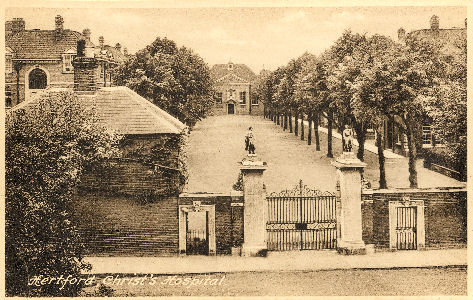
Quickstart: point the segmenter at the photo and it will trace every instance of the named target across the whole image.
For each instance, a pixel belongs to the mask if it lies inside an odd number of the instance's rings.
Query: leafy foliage
[[[28,284],[28,280],[40,275],[50,277],[68,276],[79,277],[81,271],[90,267],[81,260],[83,247],[74,225],[71,221],[71,202],[82,171],[87,165],[118,154],[117,145],[120,137],[99,127],[94,120],[94,112],[71,92],[49,93],[44,95],[36,102],[8,113],[6,117],[5,157],[6,165],[6,208],[5,213],[6,227],[6,291],[8,295],[25,296],[76,296],[82,288],[80,284],[67,284],[60,290],[61,285],[49,284],[37,286]]]
[[[443,53],[444,46],[441,41],[434,39],[423,39],[410,35],[401,43],[397,43],[386,37],[379,35],[370,36],[357,34],[347,30],[336,40],[332,46],[319,56],[305,54],[261,79],[256,91],[261,99],[265,99],[266,116],[274,117],[293,111],[301,111],[310,116],[324,115],[328,122],[329,132],[327,157],[331,157],[331,128],[333,121],[341,131],[345,124],[351,124],[355,131],[359,146],[357,156],[363,161],[364,142],[367,129],[370,125],[376,130],[380,168],[380,187],[386,187],[383,150],[384,136],[384,124],[386,120],[395,121],[407,138],[409,161],[409,178],[411,187],[417,187],[417,174],[416,167],[417,151],[421,142],[421,127],[424,122],[432,122],[436,125],[434,134],[448,145],[451,160],[466,163],[466,41],[459,40],[455,46],[459,53],[452,53],[451,46]]]
[[[116,79],[118,84],[127,86],[191,127],[199,120],[205,117],[212,105],[212,85],[209,68],[202,58],[186,47],[178,47],[174,42],[165,38],[162,39],[158,37],[154,42],[138,52],[122,66],[118,70]]]

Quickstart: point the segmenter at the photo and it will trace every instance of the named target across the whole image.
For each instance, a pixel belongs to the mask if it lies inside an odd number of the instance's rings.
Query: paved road
[[[209,117],[198,123],[191,133],[189,141],[190,147],[189,158],[189,182],[186,188],[187,192],[219,192],[228,193],[235,182],[239,173],[238,163],[246,154],[244,147],[244,137],[249,126],[253,126],[256,143],[256,154],[268,163],[269,167],[265,174],[265,181],[268,192],[278,192],[284,189],[292,189],[301,178],[308,186],[325,191],[335,191],[336,175],[335,169],[330,163],[332,159],[326,157],[327,136],[321,132],[321,151],[317,152],[314,145],[309,146],[306,142],[275,125],[270,121],[257,116],[224,115]],[[409,187],[407,158],[401,159],[388,159],[386,163],[388,187]],[[422,162],[418,160],[418,178],[420,187],[453,186],[462,185],[458,181],[423,168]],[[379,175],[377,155],[370,152],[365,152],[365,162],[369,164],[365,171],[365,177],[372,182],[373,186],[377,188]],[[335,158],[341,153],[341,144],[340,140],[333,138]]]
[[[192,276],[184,275],[172,276],[160,275],[153,275],[154,281],[150,280],[150,275],[143,280],[143,285],[138,285],[129,284],[130,277],[118,277],[127,279],[121,282],[117,280],[115,285],[108,284],[113,290],[113,296],[268,296],[377,296],[396,296],[467,295],[467,272],[465,267],[449,267],[447,268],[412,269],[368,270],[343,270],[300,272],[258,272],[205,274]],[[143,274],[133,278],[142,278]],[[108,283],[113,282],[109,277]],[[187,278],[188,283],[183,285]],[[193,282],[192,287],[188,282]],[[94,289],[88,287],[89,291]]]

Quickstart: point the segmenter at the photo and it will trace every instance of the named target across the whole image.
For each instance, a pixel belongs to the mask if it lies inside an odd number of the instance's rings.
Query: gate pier
[[[261,255],[265,252],[267,248],[265,236],[266,234],[266,193],[263,180],[263,173],[267,168],[267,163],[259,160],[256,155],[250,155],[246,159],[245,157],[241,163],[240,169],[243,176],[244,215],[244,242],[242,246],[242,256],[256,256]]]
[[[351,152],[345,152],[332,163],[337,169],[340,191],[340,208],[338,211],[338,220],[337,249],[340,254],[366,254],[366,250],[365,245],[362,239],[361,190],[361,173],[366,164],[362,162]]]

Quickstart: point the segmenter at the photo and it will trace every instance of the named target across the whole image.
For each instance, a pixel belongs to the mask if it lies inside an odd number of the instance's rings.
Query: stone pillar
[[[339,182],[340,196],[340,205],[337,217],[337,223],[339,223],[339,230],[337,238],[337,249],[340,254],[366,254],[366,250],[365,245],[362,239],[362,230],[361,203],[362,205],[361,192],[362,187],[361,178],[361,173],[366,164],[362,162],[351,152],[345,152],[331,164],[337,168],[337,173]]]
[[[256,256],[263,255],[267,247],[266,242],[266,193],[263,181],[263,173],[267,167],[266,163],[259,160],[256,155],[250,155],[241,162],[240,170],[243,176],[244,217],[244,241],[242,247],[242,256]]]

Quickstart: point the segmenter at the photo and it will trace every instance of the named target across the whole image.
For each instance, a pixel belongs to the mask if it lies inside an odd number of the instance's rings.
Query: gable
[[[236,75],[231,73],[232,74],[228,74],[216,80],[216,82],[220,84],[233,83],[239,83],[248,84],[250,83],[246,80]]]

